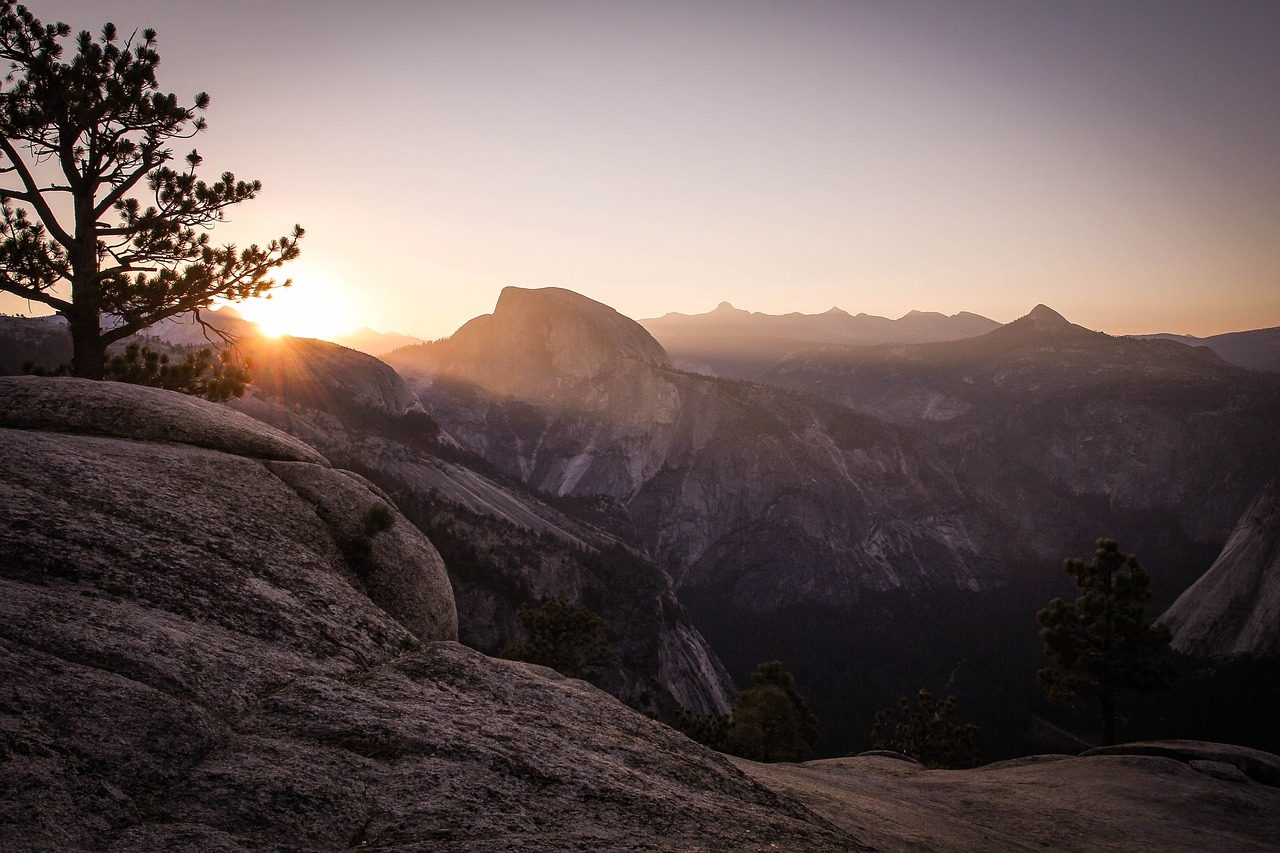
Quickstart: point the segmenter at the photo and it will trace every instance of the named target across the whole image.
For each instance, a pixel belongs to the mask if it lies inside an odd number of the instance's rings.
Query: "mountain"
[[[1003,505],[1019,541],[1043,543],[1036,549],[1065,552],[1124,521],[1135,550],[1182,563],[1188,544],[1219,547],[1280,454],[1280,436],[1273,426],[1280,417],[1280,380],[1225,363],[1206,348],[1193,349],[1168,341],[1113,337],[1076,326],[1043,304],[1020,319],[973,339],[925,344],[822,348],[788,356],[766,375],[769,382],[822,396],[854,410],[918,429],[951,451],[957,472],[985,504]],[[1177,570],[1192,572],[1185,583],[1200,573],[1186,564]]]
[[[1157,607],[1166,606],[1208,566],[1261,481],[1259,466],[1280,462],[1280,382],[1171,342],[1114,338],[1081,328],[1045,306],[982,336],[948,342],[819,348],[787,357],[767,375],[774,385],[717,379],[676,370],[645,330],[597,302],[567,292],[510,290],[490,314],[466,324],[451,338],[387,355],[445,431],[497,468],[543,494],[612,506],[601,522],[627,531],[675,580],[677,595],[733,674],[743,679],[760,660],[784,659],[828,728],[818,748],[831,755],[856,749],[875,711],[927,684],[975,696],[977,720],[1009,735],[990,748],[1004,756],[1025,751],[1035,731],[1028,714],[1053,717],[1054,709],[1028,702],[1022,674],[1042,665],[1042,651],[1026,620],[1055,595],[1068,593],[1060,562],[1102,535],[1114,535],[1156,573]]]
[[[30,362],[49,368],[69,362],[72,355],[72,344],[66,322],[62,317],[55,315],[30,318],[0,315],[0,375],[18,375],[24,373],[24,364]]]
[[[505,289],[492,314],[472,320],[447,340],[390,354],[387,361],[417,386],[425,407],[463,445],[540,492],[563,497],[598,497],[614,502],[643,545],[674,575],[679,589],[714,590],[744,609],[771,610],[797,602],[849,603],[865,589],[940,587],[984,588],[1000,582],[992,561],[981,556],[979,533],[960,518],[961,494],[913,435],[825,403],[764,386],[719,380],[676,371],[660,346],[641,326],[599,303],[568,291]]]
[[[57,315],[27,318],[0,315],[0,375],[22,375],[24,362],[32,362],[46,369],[52,369],[71,360],[72,346],[65,319]],[[115,355],[131,343],[137,343],[168,353],[199,347],[222,347],[222,339],[189,317],[164,320],[111,346],[110,353]],[[239,313],[228,305],[219,309],[202,312],[202,318],[208,325],[244,340],[254,340],[260,336],[257,324],[244,320]],[[106,316],[103,320],[104,329],[116,321]]]
[[[1239,366],[1257,370],[1280,372],[1280,326],[1263,329],[1228,333],[1202,338],[1186,335],[1167,334],[1133,336],[1143,339],[1163,339],[1170,340],[1192,347],[1207,347],[1224,360]]]
[[[357,331],[347,334],[333,337],[332,342],[373,356],[380,356],[399,347],[419,344],[423,343],[422,339],[398,333],[381,333],[367,327],[363,327]]]
[[[160,341],[171,346],[182,348],[207,346],[220,347],[222,342],[214,330],[225,332],[235,338],[253,338],[261,335],[257,323],[245,320],[236,309],[229,305],[217,309],[201,311],[201,320],[212,329],[207,329],[188,315],[163,320],[147,328],[137,336],[145,343],[149,341]]]
[[[777,361],[792,352],[826,344],[868,344],[951,340],[984,334],[1000,324],[967,311],[949,316],[940,313],[913,311],[896,320],[865,314],[851,315],[837,307],[817,316],[797,313],[774,315],[740,310],[723,301],[714,311],[699,315],[673,313],[639,322],[664,348],[677,366],[687,370],[729,378],[756,379]]]
[[[1159,620],[1173,631],[1173,647],[1186,654],[1205,658],[1225,658],[1247,656],[1258,658],[1280,658],[1280,468],[1245,511],[1218,558],[1204,575],[1180,596]]]

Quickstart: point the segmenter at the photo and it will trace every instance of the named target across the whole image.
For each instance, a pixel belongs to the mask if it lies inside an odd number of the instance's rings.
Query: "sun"
[[[351,290],[309,270],[294,264],[289,273],[295,282],[290,288],[275,290],[267,297],[246,300],[235,304],[235,308],[247,320],[256,323],[264,336],[277,337],[284,335],[328,339],[347,333],[358,327],[359,306],[354,294]]]

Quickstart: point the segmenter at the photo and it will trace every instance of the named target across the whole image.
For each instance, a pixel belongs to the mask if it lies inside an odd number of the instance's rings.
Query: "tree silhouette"
[[[256,197],[261,182],[237,181],[230,171],[211,184],[196,177],[202,158],[192,149],[179,170],[171,167],[173,140],[185,140],[204,130],[209,96],[200,92],[190,107],[158,89],[156,32],[148,29],[121,42],[114,24],[105,23],[97,40],[86,30],[75,37],[75,55],[64,63],[62,41],[72,33],[67,23],[43,24],[23,6],[0,0],[0,57],[13,68],[0,95],[0,289],[48,306],[66,317],[73,343],[72,374],[86,378],[103,379],[106,347],[162,319],[183,314],[199,315],[216,298],[239,301],[285,286],[268,277],[270,271],[298,256],[301,228],[262,247],[212,246],[207,229],[223,219],[227,208]]]
[[[801,761],[808,755],[818,737],[818,723],[804,699],[796,690],[793,676],[784,670],[780,661],[760,663],[752,674],[753,686],[737,696],[730,719],[726,739],[728,752],[757,761]]]
[[[551,599],[536,607],[522,604],[517,613],[525,632],[525,642],[505,645],[499,652],[500,657],[539,664],[554,669],[567,676],[578,678],[586,667],[607,665],[615,660],[615,651],[601,637],[602,618],[585,606],[573,606],[563,599]]]
[[[1042,642],[1052,665],[1038,671],[1038,681],[1052,700],[1090,699],[1099,702],[1102,745],[1115,743],[1116,699],[1122,692],[1159,693],[1171,687],[1177,674],[1170,657],[1170,631],[1164,626],[1152,626],[1143,613],[1150,596],[1150,575],[1140,566],[1135,555],[1122,553],[1116,540],[1097,539],[1097,549],[1091,563],[1074,557],[1065,561],[1065,571],[1073,577],[1080,596],[1071,604],[1058,597],[1037,614]]]
[[[926,688],[917,693],[915,709],[906,696],[898,698],[900,717],[895,723],[893,711],[886,708],[876,713],[871,734],[873,748],[895,750],[913,758],[930,768],[972,767],[978,759],[975,740],[978,729],[974,724],[961,725],[950,721],[957,704],[956,696],[950,695],[938,702]]]

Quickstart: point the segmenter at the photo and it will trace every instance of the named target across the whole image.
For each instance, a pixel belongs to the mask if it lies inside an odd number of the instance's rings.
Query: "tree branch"
[[[20,297],[39,302],[61,311],[70,309],[73,305],[68,301],[60,299],[44,291],[19,284],[5,276],[0,278],[0,290],[11,293]]]
[[[72,248],[74,241],[72,237],[61,225],[41,193],[39,187],[31,173],[9,139],[0,134],[0,146],[14,167],[31,197],[25,200],[32,205],[50,233],[58,242],[68,249]]]

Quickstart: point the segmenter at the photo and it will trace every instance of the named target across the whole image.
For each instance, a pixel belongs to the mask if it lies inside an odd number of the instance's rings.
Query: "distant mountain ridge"
[[[1280,373],[1280,326],[1262,329],[1227,333],[1201,338],[1195,336],[1164,333],[1153,335],[1132,336],[1141,339],[1162,339],[1174,341],[1192,347],[1207,347],[1225,360],[1233,364],[1251,369]]]
[[[714,311],[698,315],[674,313],[638,322],[663,346],[678,367],[721,377],[754,379],[787,354],[820,345],[911,343],[959,339],[983,334],[999,326],[997,322],[968,311],[949,316],[936,312],[912,311],[895,320],[864,313],[852,315],[836,306],[824,313],[809,315],[798,313],[776,315],[740,310],[723,301]]]
[[[368,327],[364,327],[354,332],[334,336],[329,340],[342,346],[377,357],[400,347],[424,343],[423,339],[409,335],[394,332],[384,333],[376,331]]]

